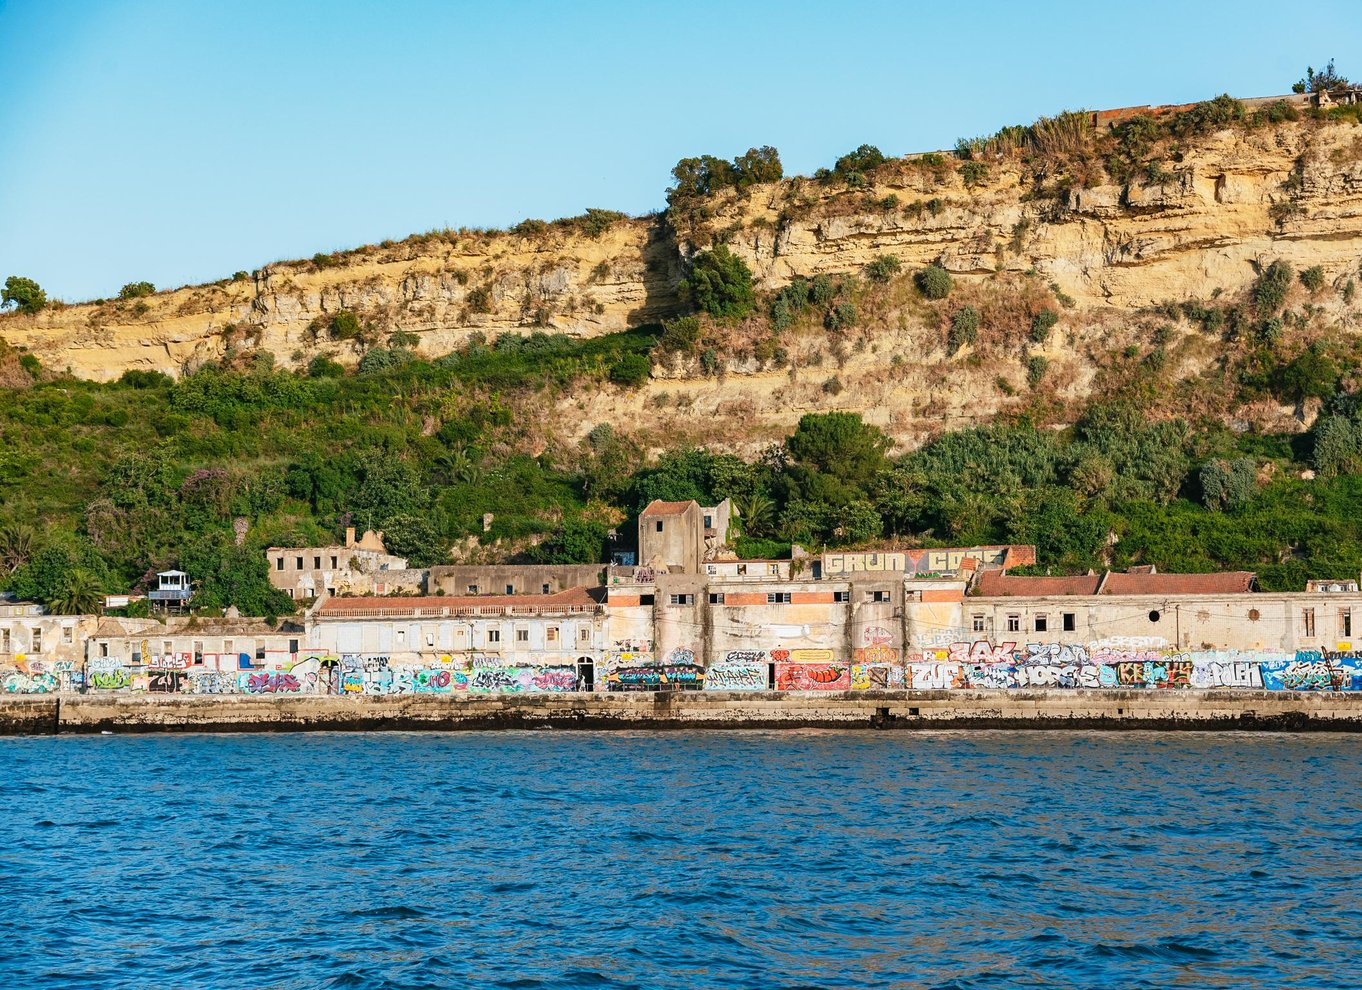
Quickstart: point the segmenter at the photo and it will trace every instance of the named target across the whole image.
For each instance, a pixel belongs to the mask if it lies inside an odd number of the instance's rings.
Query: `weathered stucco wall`
[[[940,728],[1091,728],[1303,730],[1362,731],[1362,695],[1334,693],[1274,693],[1254,691],[1044,690],[1037,691],[873,692],[802,695],[689,692],[455,698],[426,696],[386,698],[322,697],[278,699],[243,697],[77,697],[9,698],[0,700],[0,734],[41,733],[425,729],[440,730],[530,727],[579,728],[748,728],[821,727],[907,729]]]

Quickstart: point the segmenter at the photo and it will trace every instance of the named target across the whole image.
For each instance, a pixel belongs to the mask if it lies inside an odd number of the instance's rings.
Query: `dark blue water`
[[[0,987],[162,988],[689,987],[1362,987],[1362,737],[1212,734],[908,733],[607,734],[530,732],[443,735],[367,734],[0,739]]]

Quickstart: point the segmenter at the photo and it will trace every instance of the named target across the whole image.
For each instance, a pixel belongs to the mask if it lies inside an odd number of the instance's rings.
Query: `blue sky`
[[[732,156],[761,143],[779,147],[787,173],[808,173],[865,141],[891,154],[953,146],[955,139],[1057,111],[1285,92],[1306,66],[1337,56],[1339,71],[1362,77],[1362,25],[1353,3],[1144,2],[1134,7],[1070,2],[907,3],[903,2],[521,2],[194,2],[190,0],[0,0],[0,273],[34,276],[54,296],[74,300],[114,294],[124,282],[147,279],[162,287],[209,280],[266,263],[447,226],[506,226],[526,217],[555,218],[595,205],[639,213],[661,208],[670,169],[680,157],[702,153]]]

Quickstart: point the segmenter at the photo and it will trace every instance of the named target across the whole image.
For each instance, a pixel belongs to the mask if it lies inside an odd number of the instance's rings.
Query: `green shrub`
[[[989,168],[985,163],[974,161],[966,161],[961,164],[959,172],[964,183],[967,187],[973,187],[986,182],[989,176]]]
[[[1323,288],[1325,280],[1325,274],[1322,266],[1313,266],[1302,271],[1299,276],[1301,282],[1310,292],[1315,293],[1319,291]]]
[[[978,310],[971,306],[963,306],[953,315],[951,326],[948,333],[948,349],[951,354],[958,352],[964,346],[971,345],[976,341],[980,322],[980,316]]]
[[[679,205],[686,200],[705,197],[726,188],[735,188],[741,191],[753,185],[778,181],[783,177],[783,170],[777,149],[769,146],[751,149],[731,162],[710,155],[681,159],[672,170],[674,185],[667,190],[667,199],[669,206]]]
[[[754,306],[755,298],[751,271],[743,260],[722,244],[710,251],[705,251],[697,255],[687,277],[681,284],[681,294],[685,301],[717,318],[740,318],[748,314]]]
[[[865,185],[865,173],[873,170],[886,162],[887,158],[876,146],[864,144],[853,151],[837,159],[828,178],[834,177],[855,185]]]
[[[866,275],[870,280],[881,283],[885,283],[891,280],[901,269],[901,260],[893,255],[880,255],[871,261],[866,267]]]
[[[125,300],[149,296],[155,293],[155,287],[152,283],[145,281],[126,283],[119,291],[118,296],[119,300]]]
[[[834,299],[838,292],[837,282],[830,276],[825,274],[821,274],[814,277],[810,285],[809,298],[814,305],[821,306],[826,305]]]
[[[1048,359],[1040,355],[1032,355],[1027,362],[1027,384],[1033,388],[1037,386],[1044,377],[1048,369]]]
[[[1269,316],[1277,313],[1283,306],[1291,282],[1292,270],[1289,264],[1281,260],[1276,260],[1263,271],[1258,279],[1253,292],[1255,305],[1260,315]]]
[[[631,388],[643,385],[650,377],[651,365],[647,356],[642,354],[629,354],[622,356],[609,370],[609,380],[618,385]]]
[[[700,341],[702,331],[700,320],[694,316],[686,316],[664,323],[658,346],[665,351],[688,353],[694,353]]]
[[[45,307],[48,301],[46,293],[33,279],[14,275],[7,277],[3,291],[0,291],[0,305],[13,305],[21,314],[35,314]]]
[[[1214,511],[1239,509],[1251,501],[1257,490],[1257,474],[1255,461],[1250,458],[1238,458],[1229,461],[1218,459],[1203,465],[1198,474],[1203,504]]]
[[[915,279],[918,288],[924,297],[933,300],[940,300],[948,297],[953,285],[953,280],[947,271],[939,265],[934,264],[928,266],[917,273]]]
[[[250,278],[250,273],[243,270],[238,270],[232,276],[232,281],[248,281]]]
[[[1047,341],[1053,328],[1058,322],[1059,314],[1051,309],[1044,309],[1034,317],[1030,327],[1029,336],[1033,342],[1042,344]]]
[[[845,330],[855,325],[857,318],[857,311],[855,305],[849,302],[845,302],[838,305],[829,311],[825,318],[825,327],[830,330],[837,331]]]
[[[700,361],[702,369],[705,375],[712,376],[718,373],[721,368],[721,363],[719,355],[716,349],[712,348],[707,348],[700,356]]]
[[[307,367],[307,375],[312,378],[338,378],[343,376],[345,370],[343,366],[326,355],[318,354],[311,359]]]
[[[356,314],[347,310],[343,310],[336,313],[331,319],[329,330],[332,338],[338,340],[354,340],[361,336],[362,328],[360,321]]]
[[[30,353],[25,353],[19,359],[20,366],[33,377],[36,379],[40,376],[42,369],[40,360],[34,355]]]

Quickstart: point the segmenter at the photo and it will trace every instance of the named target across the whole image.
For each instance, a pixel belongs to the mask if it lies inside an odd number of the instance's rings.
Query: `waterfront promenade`
[[[1362,731],[1362,693],[1237,690],[1016,689],[1012,690],[895,691],[807,694],[775,692],[649,692],[458,696],[441,695],[260,697],[256,696],[53,695],[0,697],[0,734],[52,734],[106,732],[142,732],[575,728],[667,729],[820,728],[940,729],[944,728],[1167,729],[1283,731]]]

